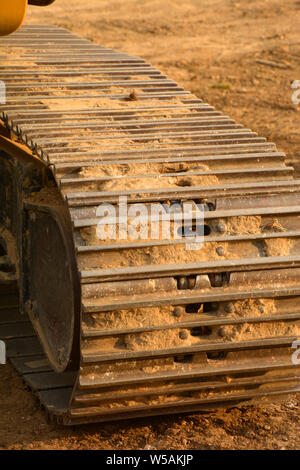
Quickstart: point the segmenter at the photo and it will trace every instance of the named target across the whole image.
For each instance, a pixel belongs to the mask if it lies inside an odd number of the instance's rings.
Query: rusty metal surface
[[[72,223],[78,271],[81,279],[81,322],[80,369],[59,374],[53,372],[29,323],[18,317],[14,295],[8,296],[8,285],[0,288],[0,338],[9,338],[9,356],[26,383],[32,388],[49,414],[59,422],[70,424],[191,411],[253,402],[299,391],[300,371],[292,362],[292,341],[296,339],[300,321],[299,296],[300,180],[294,179],[293,169],[285,164],[284,155],[276,147],[192,95],[143,60],[96,45],[57,27],[26,26],[12,36],[1,40],[0,78],[7,85],[7,103],[0,106],[1,118],[6,128],[49,167],[68,207]],[[127,195],[129,202],[162,202],[194,200],[211,208],[206,214],[206,257],[196,262],[164,261],[167,250],[175,247],[180,251],[182,240],[126,241],[96,245],[82,236],[82,230],[94,230],[97,224],[96,209],[101,202],[117,203],[119,195]],[[159,250],[159,262],[123,265],[119,258],[125,254],[134,256],[136,251]],[[226,229],[240,218],[247,220],[259,219],[262,228],[238,233]],[[287,253],[269,254],[265,248],[267,242],[285,243],[287,239],[291,247]],[[226,246],[230,255],[216,257],[216,244]],[[185,177],[204,178],[202,184],[185,184]],[[166,165],[188,165],[190,170],[169,170]],[[105,184],[120,184],[124,186],[106,190]],[[165,314],[156,319],[154,309],[160,309]],[[239,334],[247,328],[251,334],[244,337]],[[131,318],[131,324],[118,320]],[[172,333],[172,342],[165,340]],[[85,175],[88,170],[96,175]]]

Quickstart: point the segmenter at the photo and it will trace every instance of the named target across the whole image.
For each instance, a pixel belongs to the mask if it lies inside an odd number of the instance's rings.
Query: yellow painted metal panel
[[[4,36],[12,33],[18,29],[22,24],[24,20],[26,12],[27,6],[27,0],[1,0],[0,5],[0,36]]]

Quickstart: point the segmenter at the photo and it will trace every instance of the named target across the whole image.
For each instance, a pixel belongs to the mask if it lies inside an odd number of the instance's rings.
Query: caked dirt
[[[48,8],[30,7],[26,24],[57,24],[97,43],[142,57],[190,91],[242,124],[277,144],[278,149],[286,152],[290,163],[300,172],[300,105],[293,104],[291,83],[300,78],[300,42],[299,38],[300,2],[293,0],[254,0],[248,2],[228,0],[122,0],[90,0],[88,6],[81,0],[59,0]],[[253,449],[300,449],[299,395],[290,397],[280,404],[236,408],[192,415],[152,418],[114,424],[98,424],[64,428],[46,422],[46,417],[10,365],[0,366],[0,449]]]

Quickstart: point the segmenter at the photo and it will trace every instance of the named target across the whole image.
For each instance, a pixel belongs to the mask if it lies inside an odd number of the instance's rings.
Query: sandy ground
[[[246,126],[276,142],[279,149],[287,152],[290,161],[300,170],[299,106],[292,104],[291,82],[300,78],[300,38],[299,34],[300,2],[293,0],[253,0],[239,2],[230,0],[91,0],[87,3],[82,0],[59,0],[47,9],[30,8],[26,23],[57,24],[96,42],[145,58],[179,83]],[[197,415],[156,418],[111,424],[92,425],[66,429],[48,424],[34,399],[9,365],[0,367],[0,449],[217,449],[300,449],[299,396],[290,398],[280,405],[276,404],[266,407],[242,407]]]
[[[66,428],[47,423],[45,416],[30,392],[25,390],[22,381],[12,369],[10,365],[0,367],[0,449],[78,449],[102,450],[116,449],[120,450],[139,449],[151,450],[160,449],[300,449],[299,397],[290,398],[282,404],[274,404],[262,407],[240,407],[229,410],[220,410],[206,413],[181,416],[161,417],[114,423],[86,425],[76,427]]]

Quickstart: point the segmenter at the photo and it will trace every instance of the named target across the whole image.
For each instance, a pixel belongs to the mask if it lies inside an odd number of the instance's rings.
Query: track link
[[[10,177],[20,197],[12,210],[19,215],[16,223],[9,211],[0,221],[2,246],[2,283],[0,287],[0,338],[6,340],[9,358],[52,418],[64,424],[71,424],[183,412],[268,400],[299,391],[300,368],[292,363],[292,342],[300,336],[300,221],[300,180],[295,179],[293,168],[285,165],[285,155],[265,140],[189,93],[142,60],[94,44],[57,27],[24,26],[21,30],[0,42],[4,59],[0,66],[0,79],[6,83],[6,104],[1,106],[2,134],[6,136],[0,144],[0,164],[3,171],[2,187],[7,187]],[[205,242],[202,250],[186,251],[185,240],[134,240],[100,243],[96,237],[97,207],[102,203],[117,204],[120,195],[127,197],[128,204],[161,202],[166,205],[188,201],[205,206]],[[6,233],[14,234],[17,262],[9,254]],[[4,206],[9,206],[9,198],[3,189]],[[9,141],[18,142],[18,151],[12,150]],[[23,178],[22,186],[14,172]]]

